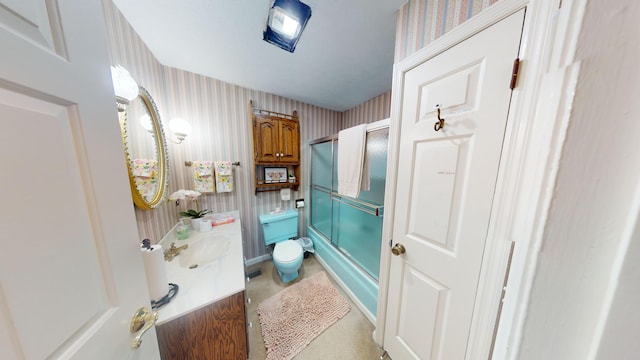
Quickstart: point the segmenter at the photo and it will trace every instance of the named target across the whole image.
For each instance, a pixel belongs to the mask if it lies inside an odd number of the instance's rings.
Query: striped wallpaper
[[[390,117],[391,93],[390,91],[371,99],[353,108],[346,111],[341,114],[340,130],[366,123],[370,123]]]
[[[396,26],[396,43],[394,61],[396,63],[413,54],[444,34],[498,1],[499,0],[409,0],[398,12],[398,18]]]
[[[111,0],[104,0],[104,5],[112,63],[122,65],[129,71],[139,84],[147,89],[157,104],[162,121],[166,122],[177,116],[188,120],[193,128],[192,134],[181,144],[168,143],[170,171],[169,184],[169,194],[180,188],[193,188],[190,179],[190,168],[184,166],[184,160],[225,160],[238,161],[242,164],[234,169],[235,192],[230,193],[206,194],[201,197],[200,206],[218,212],[239,210],[243,224],[243,236],[245,240],[245,256],[249,259],[265,254],[258,216],[277,207],[292,207],[294,202],[282,203],[278,192],[265,192],[254,195],[253,189],[252,148],[251,131],[249,117],[249,101],[253,100],[255,106],[263,109],[290,114],[296,109],[300,117],[301,146],[307,140],[326,136],[339,132],[341,122],[352,126],[358,123],[372,122],[389,116],[390,93],[383,94],[343,113],[317,107],[271,94],[245,88],[200,75],[165,66],[159,63]],[[140,239],[149,238],[156,243],[178,221],[178,213],[183,207],[177,208],[174,204],[166,203],[156,209],[147,211],[135,210]],[[303,175],[299,191],[292,194],[292,199],[305,197],[306,180]],[[301,147],[301,174],[306,174],[306,149]],[[300,232],[306,228],[304,219],[300,219]]]

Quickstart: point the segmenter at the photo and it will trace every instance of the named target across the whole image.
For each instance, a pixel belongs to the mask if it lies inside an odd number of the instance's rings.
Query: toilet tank
[[[293,210],[291,209],[278,214],[264,214],[259,216],[259,219],[262,226],[265,244],[268,245],[282,241],[297,237],[298,231],[298,210]]]

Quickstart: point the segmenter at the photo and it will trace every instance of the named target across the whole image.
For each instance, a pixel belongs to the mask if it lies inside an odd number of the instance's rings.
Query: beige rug
[[[350,310],[350,305],[329,280],[325,272],[322,271],[283,290],[258,305],[257,310],[260,320],[263,338],[267,352],[267,360],[290,360],[301,351],[328,327],[347,314]]]

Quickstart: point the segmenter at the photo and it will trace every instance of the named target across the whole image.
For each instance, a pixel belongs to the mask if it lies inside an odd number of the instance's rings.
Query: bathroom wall
[[[156,59],[146,46],[131,28],[124,18],[110,0],[104,0],[103,4],[107,26],[109,49],[112,65],[119,64],[123,66],[129,71],[139,84],[148,90],[159,109],[161,120],[167,121],[166,104],[166,93],[164,83],[164,68]],[[146,211],[135,208],[135,211],[140,239],[148,238],[156,242],[176,223],[178,215],[174,208],[164,204],[157,209]],[[174,177],[170,177],[169,192],[176,189]],[[172,144],[168,144],[169,148],[169,160],[173,160]],[[175,165],[171,163],[169,172],[173,173]]]
[[[487,8],[500,0],[410,0],[399,10],[396,26],[396,44],[394,62],[397,63],[413,54],[444,34]]]
[[[550,201],[539,243],[531,246],[539,250],[530,294],[519,354],[513,354],[519,359],[637,359],[640,352],[638,337],[640,329],[640,272],[637,265],[640,260],[640,144],[640,102],[640,69],[637,64],[640,45],[637,40],[640,3],[636,0],[623,0],[607,2],[590,0],[576,3],[568,2],[567,7],[574,6],[584,12],[584,19],[572,19],[580,27],[578,44],[564,44],[562,59],[550,63],[550,71],[557,80],[569,75],[564,74],[580,69],[575,85],[567,85],[566,94],[550,87],[544,87],[564,100],[556,124],[549,123],[549,119],[539,119],[556,128],[565,127],[566,133],[560,146],[561,154],[553,165],[558,171],[549,188]],[[611,131],[601,131],[602,118],[615,119],[616,127]],[[549,105],[543,97],[539,104]]]
[[[390,117],[391,91],[389,91],[371,99],[357,106],[342,113],[342,118],[340,124],[340,130],[355,126],[361,124],[370,123]]]
[[[290,114],[296,109],[300,117],[301,144],[307,140],[322,137],[338,132],[342,114],[278,96],[245,88],[189,72],[161,65],[142,41],[117,8],[110,0],[104,0],[112,63],[121,65],[128,69],[139,84],[147,89],[154,98],[164,122],[175,117],[181,117],[189,121],[193,127],[193,133],[180,145],[168,142],[170,168],[169,193],[181,188],[191,188],[189,168],[184,165],[184,160],[223,160],[240,161],[241,165],[234,170],[235,182],[235,192],[229,193],[203,195],[200,206],[218,212],[239,210],[242,218],[245,243],[245,256],[249,259],[263,255],[265,250],[257,216],[278,207],[293,207],[293,202],[281,202],[279,192],[266,192],[253,195],[252,145],[249,115],[249,101],[253,100],[254,106],[265,109]],[[178,221],[178,212],[185,209],[182,205],[178,208],[173,204],[167,203],[154,210],[144,211],[135,209],[140,238],[149,238],[155,243]],[[305,197],[306,180],[303,176],[299,191],[292,194],[292,199]],[[302,147],[302,174],[306,173],[306,153]],[[301,219],[301,231],[307,226]]]
[[[575,71],[579,64],[580,74],[576,87],[564,106],[568,116],[557,121],[568,122],[562,153],[554,167],[558,169],[557,177],[549,180],[552,199],[543,219],[539,243],[530,246],[540,250],[528,298],[523,299],[527,306],[522,334],[512,333],[521,337],[519,353],[511,353],[509,358],[528,359],[612,359],[635,358],[640,351],[637,335],[640,330],[639,292],[637,286],[640,275],[637,264],[640,259],[639,235],[640,213],[640,173],[638,166],[640,150],[637,139],[640,135],[638,97],[640,93],[638,82],[627,80],[640,78],[636,59],[640,50],[636,38],[640,4],[633,0],[611,2],[591,1],[568,2],[570,8],[584,6],[585,16],[577,46],[560,58],[560,69],[552,69],[554,79],[563,79],[564,72]],[[395,63],[405,59],[465,20],[492,5],[497,1],[409,0],[398,14]],[[616,131],[602,131],[598,125],[603,117],[616,119]],[[462,13],[466,4],[467,14]]]

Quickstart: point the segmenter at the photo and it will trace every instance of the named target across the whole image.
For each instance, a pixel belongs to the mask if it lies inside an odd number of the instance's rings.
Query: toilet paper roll
[[[198,223],[199,231],[202,232],[206,232],[212,230],[212,220],[207,218],[205,219],[198,219]]]
[[[287,188],[283,189],[281,189],[281,200],[285,201],[289,201],[290,199],[291,193],[291,189]]]
[[[167,295],[169,291],[168,279],[164,262],[164,257],[161,245],[152,245],[150,250],[142,249],[145,271],[151,300],[157,301]]]

